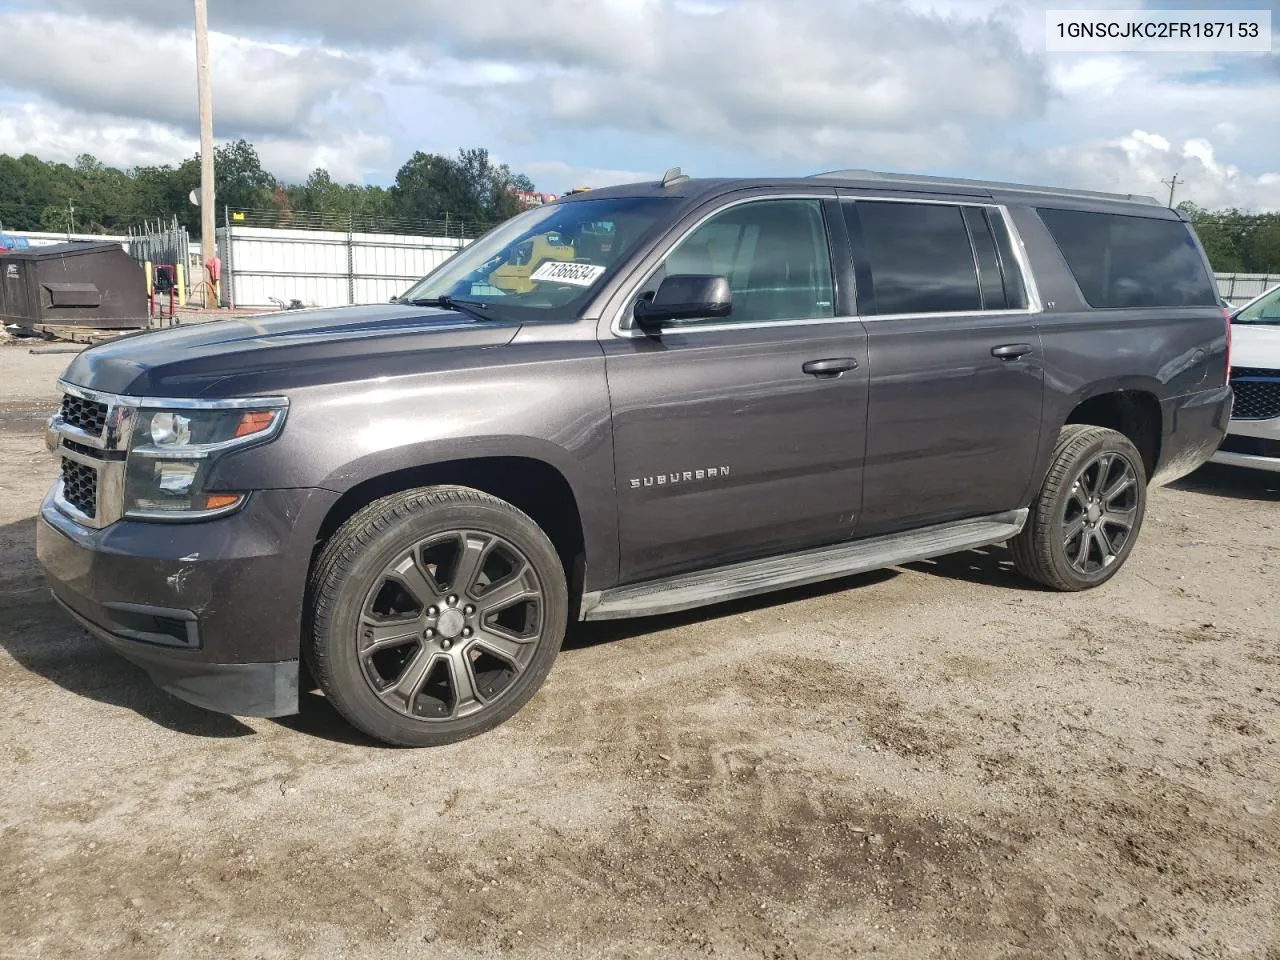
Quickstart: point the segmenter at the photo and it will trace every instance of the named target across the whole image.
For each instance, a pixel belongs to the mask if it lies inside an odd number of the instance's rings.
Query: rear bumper
[[[1167,484],[1189,474],[1212,458],[1227,432],[1232,406],[1231,387],[1225,386],[1169,399],[1161,403],[1164,429],[1160,460],[1151,482],[1158,485]]]
[[[83,527],[57,509],[50,494],[44,502],[37,524],[37,555],[56,600],[85,627],[131,661],[146,669],[159,686],[180,698],[214,711],[244,716],[278,716],[297,712],[300,630],[306,577],[319,521],[336,495],[317,490],[279,490],[255,492],[241,512],[216,520],[185,524],[121,521],[99,530]]]

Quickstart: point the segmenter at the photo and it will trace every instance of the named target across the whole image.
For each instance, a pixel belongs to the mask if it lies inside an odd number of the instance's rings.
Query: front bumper
[[[159,686],[178,697],[208,709],[241,716],[279,716],[297,712],[300,631],[305,583],[317,528],[336,495],[324,490],[263,490],[252,495],[241,511],[220,519],[194,523],[120,521],[98,530],[79,524],[56,507],[52,491],[43,504],[37,526],[37,556],[56,598],[81,624],[128,659],[145,668]]]
[[[1280,472],[1280,417],[1264,420],[1233,419],[1230,423],[1227,436],[1222,445],[1212,457],[1212,462],[1275,472]]]

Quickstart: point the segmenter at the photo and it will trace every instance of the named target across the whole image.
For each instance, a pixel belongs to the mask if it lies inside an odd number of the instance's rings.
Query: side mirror
[[[652,298],[637,301],[633,309],[633,316],[637,325],[643,330],[655,329],[667,321],[729,316],[732,309],[732,292],[727,278],[719,275],[667,275]]]

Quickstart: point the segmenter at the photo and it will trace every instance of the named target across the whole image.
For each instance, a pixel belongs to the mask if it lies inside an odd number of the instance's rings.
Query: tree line
[[[1223,273],[1280,273],[1280,213],[1250,213],[1235,209],[1213,211],[1205,210],[1188,201],[1178,204],[1178,209],[1189,217],[1215,271]]]
[[[324,168],[317,168],[301,183],[284,183],[263,168],[255,147],[243,139],[215,147],[216,192],[219,209],[271,211],[283,225],[293,213],[359,218],[363,222],[392,219],[461,221],[476,225],[499,222],[520,210],[515,191],[534,191],[532,180],[502,164],[493,164],[485,148],[462,149],[455,157],[417,151],[399,168],[392,186],[337,183]],[[146,166],[122,170],[105,165],[90,154],[81,155],[73,164],[45,162],[30,154],[17,157],[0,154],[0,229],[92,233],[123,233],[147,220],[176,220],[197,235],[200,213],[187,196],[199,186],[199,156],[193,156],[176,165]],[[1250,213],[1236,209],[1209,211],[1187,201],[1178,206],[1192,221],[1216,272],[1280,273],[1280,213]]]
[[[268,210],[286,223],[291,213],[315,213],[366,219],[454,220],[475,223],[497,223],[521,209],[513,191],[534,191],[531,179],[491,160],[485,148],[462,149],[456,157],[416,152],[402,165],[391,187],[337,183],[324,168],[317,168],[301,183],[285,183],[263,168],[255,147],[243,139],[215,147],[215,182],[220,224],[224,205],[232,210]],[[176,220],[195,235],[199,232],[199,210],[188,197],[200,184],[200,162],[197,154],[176,165],[146,166],[123,170],[107,166],[90,154],[82,154],[73,164],[46,162],[30,154],[15,157],[0,153],[0,229],[58,232],[122,233],[149,220]]]

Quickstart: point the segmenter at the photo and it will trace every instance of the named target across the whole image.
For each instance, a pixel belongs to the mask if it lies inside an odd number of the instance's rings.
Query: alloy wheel
[[[531,662],[544,633],[544,589],[530,560],[511,540],[475,529],[438,534],[405,550],[385,566],[366,594],[355,641],[361,668],[368,683],[383,703],[400,714],[425,722],[456,719],[474,715],[501,699]]]
[[[1089,461],[1077,476],[1066,499],[1063,521],[1063,543],[1068,562],[1077,573],[1093,576],[1115,563],[1129,539],[1137,519],[1139,478],[1133,464],[1124,454],[1108,451],[1100,453]]]

